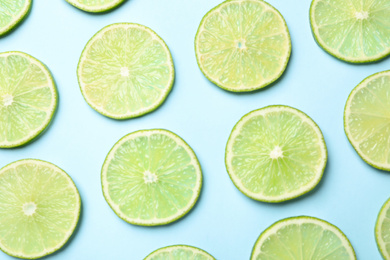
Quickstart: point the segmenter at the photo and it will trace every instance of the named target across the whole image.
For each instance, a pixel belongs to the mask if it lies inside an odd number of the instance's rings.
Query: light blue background
[[[343,109],[350,91],[367,76],[390,68],[390,58],[375,64],[355,65],[344,63],[325,53],[315,42],[311,34],[308,15],[311,0],[269,0],[286,18],[292,40],[292,55],[284,76],[270,88],[253,93],[235,94],[224,91],[209,82],[198,69],[194,51],[194,37],[201,19],[208,10],[221,2],[220,0],[130,0],[114,11],[106,14],[94,15],[82,12],[62,0],[33,0],[32,12],[18,29],[0,40],[0,51],[22,50],[39,59],[49,67],[56,81],[60,97],[58,111],[50,128],[36,141],[20,149],[0,150],[0,167],[22,158],[36,158],[49,161],[59,166],[69,173],[79,189],[83,203],[83,209],[78,229],[70,243],[62,250],[46,259],[121,259],[138,260],[160,247],[179,243],[200,247],[222,260],[232,260],[249,259],[253,245],[260,233],[272,223],[282,218],[300,215],[308,215],[322,218],[338,226],[349,237],[359,259],[381,259],[374,238],[374,225],[380,208],[390,195],[390,173],[379,171],[365,164],[355,152],[345,136],[343,128]],[[322,129],[328,148],[328,163],[323,179],[316,190],[303,198],[280,204],[269,204],[257,202],[246,197],[237,190],[229,179],[224,166],[224,149],[231,129],[241,116],[250,111],[270,104],[285,104],[301,109],[314,119]],[[203,168],[204,184],[200,199],[194,209],[184,218],[170,225],[161,227],[142,227],[130,225],[117,217],[103,199],[100,182],[100,170],[106,154],[116,141],[126,134],[137,130],[151,128],[166,128],[182,136],[194,149]],[[172,53],[176,70],[176,82],[166,102],[155,112],[140,118],[123,121],[116,121],[105,117],[92,110],[83,99],[77,82],[76,69],[80,53],[91,36],[104,26],[118,22],[134,22],[146,25],[156,31],[166,42]],[[12,259],[1,252],[0,259]]]

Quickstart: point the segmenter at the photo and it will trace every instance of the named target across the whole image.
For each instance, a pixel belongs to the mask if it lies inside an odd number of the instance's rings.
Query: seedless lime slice
[[[335,226],[323,220],[311,217],[301,216],[303,217],[294,217],[281,220],[275,223],[264,231],[260,236],[256,242],[253,249],[251,259],[257,260],[279,259],[277,260],[297,259],[308,260],[312,259],[335,260],[355,260],[356,258],[354,250],[347,237]]]
[[[78,222],[80,211],[80,199],[78,191],[71,178],[62,170],[56,166],[50,163],[37,160],[29,159],[15,162],[8,165],[0,170],[0,249],[11,256],[28,259],[35,259],[53,253],[62,247],[68,240],[72,234]]]
[[[383,206],[380,211],[377,220],[375,230],[376,241],[379,249],[384,259],[389,260],[390,258],[390,198]]]
[[[251,91],[265,87],[279,78],[286,68],[291,52],[291,41],[287,26],[281,14],[269,4],[260,0],[230,0],[222,3],[207,13],[202,20],[195,38],[195,48],[198,65],[205,76],[216,85],[227,90],[237,92]]]
[[[55,111],[57,104],[57,94],[54,82],[50,73],[46,67],[39,61],[27,54],[20,52],[8,52],[4,53],[0,53],[0,148],[7,148],[20,146],[29,142],[41,133],[47,127],[51,120]]]
[[[201,189],[202,175],[199,163],[195,154],[185,141],[173,133],[166,130],[155,129],[134,132],[124,137],[116,143],[107,156],[102,169],[102,183],[103,193],[108,203],[117,215],[124,220],[132,224],[148,226],[162,225],[173,222],[188,213],[197,201]]]
[[[93,12],[95,13],[108,11],[115,8],[125,1],[123,0],[66,0],[67,2],[80,9],[87,12]]]
[[[314,121],[301,111],[287,106],[268,106],[248,113],[234,127],[227,143],[225,159],[227,170],[235,186],[247,196],[256,200],[268,202],[279,202],[291,199],[306,193],[314,188],[319,182],[323,174],[327,159],[327,149],[321,131]]]
[[[86,46],[81,55],[78,67],[78,78],[82,93],[86,101],[93,109],[106,116],[117,119],[123,119],[141,116],[154,110],[162,104],[170,91],[174,80],[174,69],[170,51],[162,39],[153,30],[138,24],[122,23],[107,26],[93,36]]]
[[[389,154],[390,135],[390,71],[385,71],[369,76],[353,89],[347,100],[344,113],[344,125],[346,134],[350,142],[361,158],[366,162],[372,166],[379,169],[390,171],[390,152]]]
[[[153,252],[144,259],[145,260],[182,260],[186,259],[203,260],[215,260],[215,258],[203,250],[200,249],[195,247],[184,245],[175,245],[173,246],[172,246],[161,248]]]
[[[0,3],[0,36],[4,35],[10,31],[18,24],[24,19],[30,9],[31,4],[31,0],[1,0]]]
[[[312,30],[315,38],[320,46],[330,54],[342,60],[355,63],[371,62],[381,59],[390,54],[390,2],[387,0],[313,0],[310,11],[310,18]]]

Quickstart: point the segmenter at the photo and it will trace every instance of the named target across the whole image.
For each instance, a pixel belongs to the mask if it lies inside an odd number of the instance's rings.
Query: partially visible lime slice
[[[31,6],[31,0],[0,0],[0,36],[7,34],[9,32],[18,24],[25,18]]]
[[[311,260],[356,260],[355,252],[347,237],[335,226],[321,219],[304,216],[284,219],[277,222],[272,225],[263,232],[255,243],[252,253],[251,260],[267,260],[271,259],[286,260],[294,259]]]
[[[108,203],[117,215],[124,220],[132,224],[148,226],[163,225],[173,222],[188,213],[195,204],[199,196],[202,183],[202,175],[199,163],[195,154],[185,141],[175,134],[166,130],[155,129],[135,132],[125,136],[116,143],[107,156],[102,169],[102,183],[103,193]]]
[[[390,54],[390,1],[385,0],[313,0],[310,11],[310,18],[312,30],[315,38],[319,45],[330,54],[342,60],[355,63],[360,63],[376,61],[381,59]]]
[[[101,12],[105,12],[111,10],[115,8],[125,1],[126,0],[66,0],[67,2],[76,7],[84,11],[89,12],[97,13]]]
[[[153,111],[163,103],[172,87],[174,79],[174,69],[170,51],[162,39],[153,30],[138,24],[122,23],[107,26],[93,36],[86,46],[81,55],[78,67],[78,78],[82,93],[88,104],[94,109],[105,116],[117,119],[125,119],[140,116]]]
[[[265,87],[279,78],[286,68],[291,52],[291,41],[287,26],[281,14],[269,4],[260,0],[228,0],[209,11],[202,20],[195,38],[195,48],[198,65],[205,76],[216,85],[226,90],[237,92],[251,91]]]
[[[390,198],[383,206],[380,211],[378,215],[378,216],[375,229],[375,234],[376,240],[379,250],[381,253],[384,259],[389,260],[390,260]]]
[[[175,246],[170,246],[162,248],[159,249],[153,252],[144,259],[145,260],[191,260],[189,259],[196,260],[215,260],[215,258],[203,250],[200,249],[195,247],[184,245],[173,245]]]
[[[55,111],[57,104],[57,94],[54,82],[50,73],[46,67],[39,61],[27,54],[20,52],[8,52],[4,53],[0,53],[0,148],[7,148],[20,146],[29,142],[41,133],[47,127],[51,120]]]
[[[225,159],[227,170],[234,184],[239,190],[252,199],[268,202],[279,202],[291,199],[302,195],[313,189],[319,182],[322,177],[327,161],[327,150],[321,131],[314,121],[301,111],[287,106],[268,106],[248,113],[234,127],[227,143]]]
[[[344,122],[345,132],[350,142],[361,158],[366,162],[372,166],[379,169],[390,171],[390,116],[390,71],[385,71],[370,76],[365,79],[357,86],[353,89],[347,100],[344,113]]]
[[[0,249],[11,256],[27,259],[35,259],[53,253],[62,247],[68,240],[72,234],[78,222],[80,211],[80,197],[77,189],[71,178],[62,170],[53,164],[42,161],[29,159],[15,162],[8,165],[0,170]]]

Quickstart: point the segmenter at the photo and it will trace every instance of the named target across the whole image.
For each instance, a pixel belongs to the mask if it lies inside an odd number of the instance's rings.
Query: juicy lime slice
[[[66,0],[67,2],[76,7],[84,11],[89,12],[93,12],[95,13],[108,11],[113,9],[120,5],[120,4],[124,2],[124,0]]]
[[[276,259],[281,260],[294,259],[311,260],[309,259],[338,260],[356,260],[355,252],[347,237],[335,226],[323,220],[311,217],[302,216],[300,217],[294,217],[281,220],[275,223],[264,231],[255,243],[252,253],[251,260],[261,260]]]
[[[390,198],[383,206],[380,211],[377,220],[375,230],[376,241],[379,249],[384,259],[389,260],[390,260]]]
[[[108,203],[117,215],[124,220],[132,224],[147,226],[164,225],[172,222],[180,218],[189,212],[196,202],[200,193],[202,182],[202,175],[200,165],[194,152],[185,141],[175,134],[166,130],[155,129],[138,131],[125,136],[116,143],[107,156],[102,169],[102,183],[103,193]]]
[[[184,245],[175,245],[173,246],[172,246],[161,248],[153,252],[144,259],[145,260],[182,260],[186,259],[201,260],[215,260],[215,258],[203,250],[200,249],[195,247]]]
[[[28,259],[35,259],[53,253],[62,247],[68,240],[72,234],[78,222],[80,211],[80,197],[77,189],[71,178],[62,170],[53,164],[42,161],[29,159],[15,162],[8,165],[0,170],[0,249],[11,256]]]
[[[390,155],[389,151],[390,135],[390,71],[385,71],[369,76],[353,89],[347,100],[344,113],[344,126],[346,134],[350,142],[361,158],[366,162],[372,166],[379,169],[390,171]]]
[[[237,92],[251,91],[265,87],[279,78],[283,73],[287,65],[291,51],[291,41],[287,26],[281,14],[269,4],[260,0],[230,0],[222,3],[207,13],[202,20],[195,38],[195,48],[198,65],[205,76],[216,85],[226,90]]]
[[[0,0],[0,36],[4,35],[9,32],[18,24],[25,18],[31,6],[31,0]]]
[[[174,79],[174,68],[170,52],[164,41],[153,30],[138,24],[123,23],[109,25],[94,35],[83,50],[78,67],[78,77],[81,90],[84,97],[88,104],[94,109],[105,116],[117,119],[125,119],[140,116],[153,111],[162,104],[172,87]]]
[[[319,45],[330,54],[342,60],[355,63],[371,62],[381,59],[390,54],[390,2],[387,0],[313,0],[310,11],[310,18],[312,30],[315,38]]]
[[[19,52],[8,52],[4,53],[0,53],[0,148],[7,148],[20,146],[29,142],[41,133],[47,127],[51,120],[55,111],[57,104],[57,94],[54,82],[50,73],[46,67],[39,61],[29,55]]]
[[[234,127],[227,143],[225,159],[227,170],[235,186],[243,193],[253,199],[268,202],[279,202],[291,199],[304,194],[313,189],[319,182],[323,174],[327,159],[327,149],[321,131],[314,121],[301,111],[287,106],[277,106],[266,107],[246,114]]]

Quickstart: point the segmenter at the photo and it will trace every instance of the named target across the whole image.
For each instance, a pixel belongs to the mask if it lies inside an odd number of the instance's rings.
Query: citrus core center
[[[156,174],[152,173],[149,171],[145,171],[144,174],[144,180],[146,184],[150,183],[154,183],[157,182],[158,178]]]
[[[244,43],[246,43],[245,39],[239,39],[241,40],[236,40],[235,43],[237,48],[241,50],[247,49],[246,48],[246,44]]]
[[[23,211],[25,215],[29,216],[33,215],[36,211],[37,207],[35,203],[31,202],[29,203],[25,203],[23,206]]]
[[[5,94],[7,95],[3,96],[3,100],[4,106],[7,106],[5,107],[12,105],[13,101],[14,103],[13,96],[9,94]]]
[[[126,77],[130,76],[129,75],[129,71],[128,67],[122,67],[120,71],[121,76]]]
[[[356,12],[355,15],[356,18],[361,20],[369,18],[368,17],[368,12],[366,11],[362,11],[360,12]]]
[[[277,159],[283,157],[283,153],[282,149],[278,146],[276,146],[270,153],[270,158],[273,159]]]

